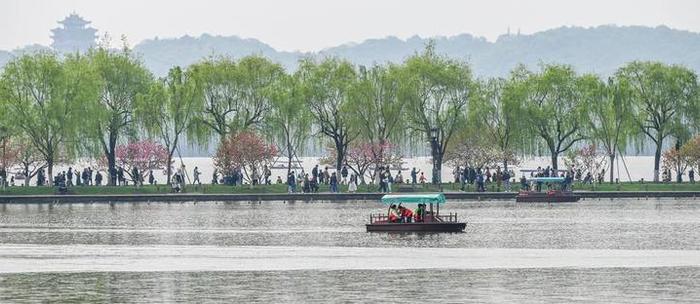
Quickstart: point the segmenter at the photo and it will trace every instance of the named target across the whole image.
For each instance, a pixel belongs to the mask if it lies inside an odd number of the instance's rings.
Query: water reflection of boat
[[[440,193],[438,194],[393,195],[386,195],[380,200],[387,205],[416,204],[424,204],[429,207],[425,214],[420,222],[410,222],[406,223],[400,222],[390,222],[388,214],[370,214],[370,223],[366,225],[367,232],[462,232],[466,226],[466,222],[458,222],[457,213],[450,213],[446,216],[439,215],[439,206],[446,202],[444,194]]]
[[[516,197],[516,202],[576,202],[580,200],[580,196],[574,194],[568,186],[565,178],[561,177],[537,177],[528,179],[529,187],[530,190],[521,190]],[[542,190],[543,185],[547,185],[551,188],[544,192]]]

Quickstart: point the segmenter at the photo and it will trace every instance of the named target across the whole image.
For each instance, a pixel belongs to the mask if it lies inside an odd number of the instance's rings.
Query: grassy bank
[[[630,183],[609,184],[609,183],[590,185],[575,184],[573,189],[585,191],[700,191],[700,183],[643,183],[634,182]],[[287,193],[287,185],[260,185],[252,187],[248,185],[235,187],[222,185],[188,185],[183,192],[188,193],[230,194],[271,193]],[[171,193],[171,188],[166,185],[159,185],[153,186],[147,185],[142,187],[126,186],[115,187],[101,186],[78,186],[69,188],[69,194],[87,195],[102,194],[158,194]],[[447,183],[441,187],[429,184],[413,186],[409,185],[393,186],[393,192],[437,192],[441,191],[450,192],[460,191],[460,185]],[[56,189],[52,187],[26,187],[16,186],[0,189],[0,195],[47,195],[56,194]],[[360,185],[357,192],[378,192],[377,186]],[[495,184],[489,184],[486,191],[495,192],[504,191],[503,187],[499,187]],[[318,192],[329,192],[329,187],[322,184]],[[471,185],[465,189],[469,192],[475,191],[475,186]],[[341,192],[347,192],[347,186],[340,186]],[[515,191],[518,185],[513,185]]]

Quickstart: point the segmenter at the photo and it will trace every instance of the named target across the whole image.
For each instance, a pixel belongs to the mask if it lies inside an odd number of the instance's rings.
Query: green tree
[[[522,100],[524,111],[521,115],[527,124],[529,131],[537,135],[550,152],[552,167],[558,169],[558,156],[569,149],[576,143],[584,139],[586,134],[586,126],[583,120],[583,112],[586,106],[580,77],[578,77],[572,67],[563,65],[544,65],[539,73],[529,73],[519,90],[518,95]]]
[[[347,61],[330,58],[317,63],[310,59],[302,60],[297,75],[302,79],[308,108],[313,116],[314,121],[320,129],[320,133],[330,138],[334,145],[336,153],[336,169],[341,169],[345,159],[349,143],[357,136],[357,132],[350,122],[350,116],[354,115],[349,111],[350,100],[349,93],[357,79],[355,70],[352,64]]]
[[[405,65],[407,75],[406,82],[403,86],[406,90],[405,95],[407,102],[407,118],[410,122],[409,127],[415,132],[424,136],[430,140],[433,169],[433,183],[440,183],[443,158],[449,143],[455,132],[464,127],[469,98],[471,97],[473,84],[470,67],[466,64],[436,55],[432,45],[428,45],[423,53],[414,55],[406,60]]]
[[[85,123],[84,130],[91,139],[91,148],[101,150],[107,160],[108,168],[108,185],[115,185],[116,159],[115,153],[119,137],[129,132],[134,118],[135,103],[138,96],[146,93],[153,79],[150,73],[130,50],[126,47],[118,52],[103,47],[99,47],[88,52],[88,57],[102,84],[98,91],[100,95],[90,103],[86,103],[85,107],[89,109],[90,114],[82,119]]]
[[[607,84],[601,80],[598,76],[592,75],[585,75],[582,82],[584,89],[586,108],[584,121],[587,125],[591,139],[599,144],[604,150],[609,160],[609,173],[610,183],[614,183],[614,164],[617,154],[625,150],[629,138],[631,134],[632,120],[629,114],[631,110],[630,105],[630,96],[628,88],[614,79],[609,77]]]
[[[87,116],[83,104],[95,98],[96,89],[99,85],[98,79],[93,72],[85,58],[77,55],[69,55],[63,63],[53,53],[37,53],[16,58],[5,66],[0,82],[1,86],[0,90],[8,119],[28,138],[41,155],[48,169],[49,184],[53,182],[53,166],[62,158],[71,156],[77,145],[78,123]]]
[[[231,133],[235,133],[253,126],[259,125],[264,120],[264,114],[268,112],[272,103],[270,99],[270,91],[275,83],[286,74],[281,65],[259,56],[248,56],[237,62],[227,58],[212,58],[193,65],[189,69],[196,82],[203,106],[199,121],[208,127],[222,139]]]
[[[266,118],[267,119],[265,132],[277,142],[283,144],[278,150],[283,152],[288,159],[287,168],[287,174],[291,173],[292,162],[302,148],[310,133],[311,121],[311,115],[307,109],[301,81],[298,77],[292,76],[284,76],[274,87],[272,91],[272,102],[270,111]]]
[[[137,99],[135,114],[145,127],[149,134],[156,136],[165,146],[167,153],[167,183],[170,184],[172,171],[173,156],[183,134],[190,134],[192,138],[196,137],[194,125],[194,119],[199,111],[201,106],[195,84],[190,75],[182,71],[181,67],[173,67],[166,77],[155,82],[151,86],[148,93]]]
[[[509,80],[501,78],[493,78],[483,81],[479,81],[475,87],[475,97],[470,105],[469,120],[474,128],[484,135],[487,141],[498,149],[498,155],[502,156],[501,163],[506,171],[508,168],[508,160],[513,158],[515,154],[518,142],[518,137],[522,135],[522,121],[520,118],[520,109],[516,94],[513,93],[515,87],[514,80]]]
[[[687,138],[694,127],[693,123],[696,119],[700,104],[697,99],[698,91],[697,75],[685,67],[674,65],[670,66],[657,62],[643,62],[635,61],[619,69],[616,74],[617,78],[631,89],[632,99],[631,114],[638,129],[655,144],[654,165],[654,181],[658,183],[661,156],[664,142],[667,137],[672,136],[679,138]]]
[[[374,160],[381,161],[385,159],[384,155],[389,152],[382,149],[393,148],[387,143],[403,141],[404,135],[404,113],[405,103],[401,99],[402,71],[401,67],[393,65],[383,66],[376,65],[368,70],[362,65],[359,70],[359,78],[350,91],[350,101],[351,122],[359,132],[359,136],[362,141],[368,143]],[[380,166],[389,164],[374,163],[375,167],[378,171]]]

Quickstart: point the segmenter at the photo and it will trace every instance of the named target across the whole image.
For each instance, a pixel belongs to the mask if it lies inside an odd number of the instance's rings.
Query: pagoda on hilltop
[[[96,45],[96,34],[97,30],[87,26],[91,23],[74,13],[72,13],[63,20],[58,22],[63,26],[52,29],[52,37],[53,42],[50,46],[55,50],[63,53],[84,52]]]

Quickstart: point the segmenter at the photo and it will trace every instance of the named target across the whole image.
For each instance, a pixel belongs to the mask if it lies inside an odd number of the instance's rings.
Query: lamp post
[[[434,184],[438,184],[439,182],[439,171],[437,166],[436,159],[435,159],[438,153],[438,134],[439,130],[436,128],[431,128],[430,131],[431,154],[431,155],[433,159],[432,178],[432,183]]]

